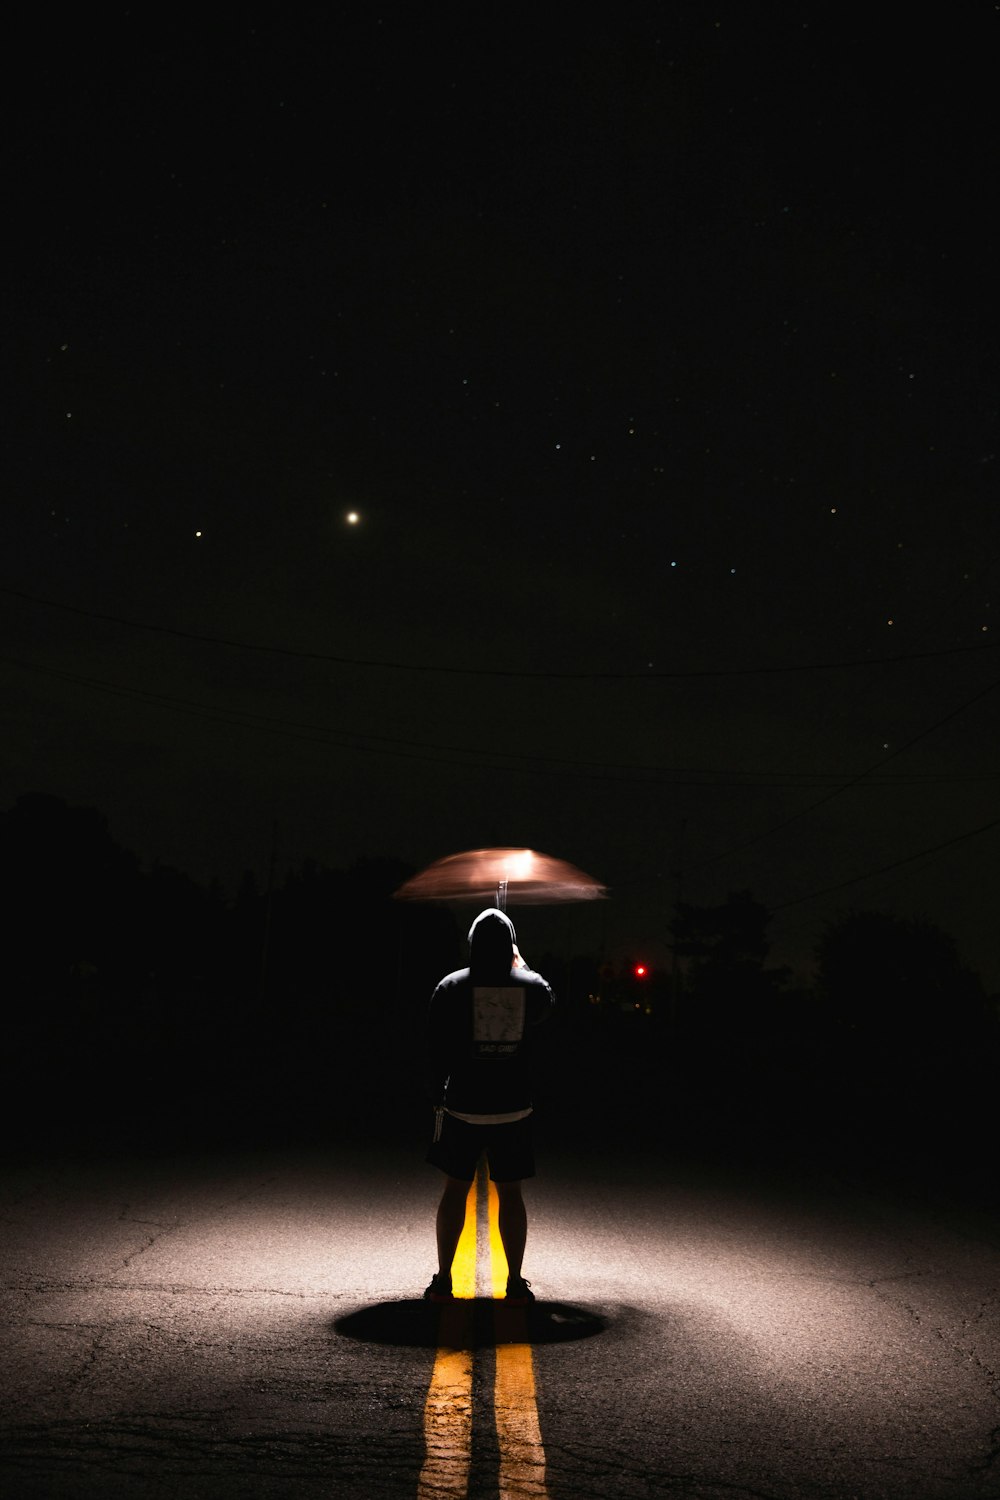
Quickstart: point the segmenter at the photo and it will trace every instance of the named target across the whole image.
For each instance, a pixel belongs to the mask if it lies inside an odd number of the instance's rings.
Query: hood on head
[[[504,977],[509,974],[513,961],[513,952],[516,935],[513,924],[505,914],[497,908],[489,908],[480,913],[471,926],[468,937],[470,952],[470,968],[473,974],[491,977]]]

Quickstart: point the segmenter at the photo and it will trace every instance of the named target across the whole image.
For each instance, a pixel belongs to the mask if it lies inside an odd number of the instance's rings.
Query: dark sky
[[[524,844],[571,859],[612,886],[613,903],[577,912],[579,943],[659,953],[679,869],[685,898],[709,903],[745,887],[773,908],[777,956],[801,963],[832,913],[856,905],[934,919],[997,986],[998,616],[995,5],[869,14],[847,6],[622,6],[587,22],[563,9],[337,6],[204,15],[107,7],[96,15],[35,11],[10,66],[4,149],[10,265],[0,582],[6,727],[0,806],[37,789],[103,808],[120,842],[204,879],[265,871],[275,821],[281,866],[389,853],[417,865],[480,843]]]

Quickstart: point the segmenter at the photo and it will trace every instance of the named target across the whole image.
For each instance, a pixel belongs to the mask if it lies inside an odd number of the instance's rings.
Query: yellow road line
[[[425,1457],[419,1478],[417,1494],[419,1500],[463,1500],[467,1493],[471,1460],[473,1356],[471,1350],[443,1346],[438,1349],[424,1410],[424,1435]],[[476,1186],[474,1182],[467,1197],[465,1221],[452,1269],[454,1296],[468,1300],[475,1296],[476,1270]]]
[[[472,1424],[472,1371],[473,1357],[470,1350],[438,1349],[424,1413],[425,1456],[418,1483],[418,1500],[442,1500],[447,1497],[463,1500],[467,1493],[471,1460]]]
[[[417,1500],[466,1500],[471,1463],[473,1351],[444,1345],[438,1348],[424,1412],[425,1457],[418,1483]],[[498,1480],[499,1500],[549,1500],[545,1479],[545,1456],[538,1417],[531,1345],[527,1341],[495,1344],[494,1414],[500,1455]],[[508,1267],[499,1232],[497,1190],[482,1170],[468,1192],[466,1218],[452,1270],[454,1296],[463,1300],[475,1297],[477,1249],[477,1194],[488,1209],[488,1229],[481,1251],[488,1260],[488,1282],[494,1301],[505,1298]],[[463,1325],[467,1334],[470,1326],[464,1318],[461,1325],[448,1319],[452,1336]]]
[[[531,1346],[524,1344],[497,1344],[494,1397],[495,1419],[500,1452],[499,1481],[499,1500],[524,1500],[528,1497],[547,1497],[545,1456],[538,1418]]]
[[[499,1500],[537,1500],[548,1495],[545,1480],[545,1456],[538,1417],[531,1345],[525,1342],[498,1343],[495,1347],[494,1412],[500,1455],[499,1474]],[[489,1249],[493,1298],[499,1300],[506,1296],[508,1265],[499,1231],[499,1200],[495,1185],[489,1181]],[[522,1328],[526,1331],[526,1317],[522,1314]]]
[[[475,1298],[476,1291],[477,1224],[477,1180],[472,1181],[467,1198],[465,1220],[452,1268],[453,1296],[464,1299]]]
[[[499,1231],[499,1199],[495,1184],[490,1179],[488,1184],[489,1198],[489,1238],[488,1249],[490,1269],[490,1279],[492,1298],[497,1299],[505,1298],[508,1266]]]

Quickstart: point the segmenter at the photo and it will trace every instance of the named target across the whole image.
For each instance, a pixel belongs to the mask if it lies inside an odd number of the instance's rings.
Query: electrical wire
[[[25,591],[0,587],[0,595],[76,616],[194,642],[356,668],[429,675],[433,674],[489,679],[563,681],[651,681],[745,677],[849,669],[935,659],[995,650],[996,643],[963,646],[891,656],[795,664],[767,665],[742,668],[693,669],[669,671],[612,671],[568,672],[460,666],[353,657],[210,635],[84,608],[30,594]]]
[[[848,791],[866,781],[869,786],[876,783],[867,781],[869,777],[887,763],[901,755],[941,727],[955,719],[1000,687],[1000,678],[994,680],[956,708],[924,729],[893,751],[824,795],[771,827],[715,856],[694,868],[704,869],[751,847],[774,835]]]
[[[769,911],[775,913],[820,897],[834,893],[878,876],[971,839],[1000,826],[1000,819],[994,819],[981,826],[910,854],[879,868],[778,904],[769,905]]]
[[[127,699],[149,703],[208,722],[238,728],[267,731],[309,743],[446,764],[465,764],[477,760],[518,761],[518,769],[543,774],[568,775],[606,781],[631,781],[637,784],[660,784],[696,788],[769,790],[807,789],[843,779],[843,773],[771,771],[719,768],[670,767],[551,756],[480,746],[471,747],[383,735],[367,730],[335,728],[182,697],[0,655],[0,662],[19,669]],[[958,776],[918,774],[873,778],[866,783],[871,789],[967,783],[1000,780],[1000,771]],[[446,755],[463,760],[445,760]]]

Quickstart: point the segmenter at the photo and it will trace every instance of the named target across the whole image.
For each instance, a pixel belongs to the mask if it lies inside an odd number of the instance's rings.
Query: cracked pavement
[[[527,1193],[531,1222],[526,1270],[538,1294],[600,1316],[595,1336],[534,1347],[538,1410],[550,1496],[800,1500],[995,1500],[1000,1491],[1000,1220],[845,1181],[711,1170],[608,1150],[549,1155]],[[2,1189],[2,1484],[10,1500],[76,1497],[414,1497],[423,1454],[422,1413],[434,1358],[433,1340],[367,1341],[337,1331],[345,1314],[418,1299],[432,1266],[432,1219],[438,1184],[417,1141],[181,1156],[45,1158],[7,1168]],[[489,1348],[477,1354],[471,1496],[496,1496]]]

